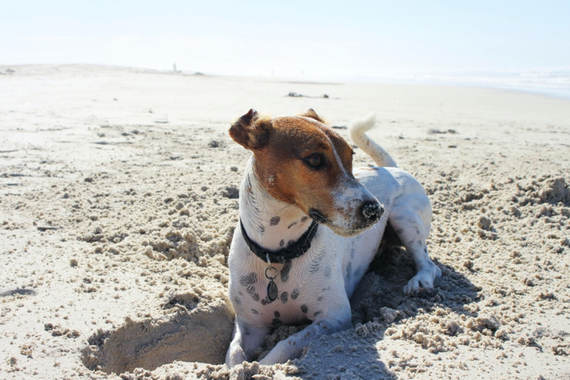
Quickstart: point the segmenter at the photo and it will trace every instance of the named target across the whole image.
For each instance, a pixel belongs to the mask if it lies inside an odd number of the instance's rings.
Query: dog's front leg
[[[245,361],[248,361],[253,350],[260,346],[263,342],[265,337],[269,332],[271,328],[262,328],[253,326],[241,321],[236,316],[233,338],[226,355],[226,365],[230,368]]]
[[[350,311],[342,320],[332,320],[324,319],[316,320],[310,325],[303,330],[278,343],[269,353],[266,357],[260,360],[260,364],[269,365],[277,363],[283,363],[288,360],[300,357],[304,349],[315,339],[322,335],[327,335],[336,332],[345,330],[351,327]]]

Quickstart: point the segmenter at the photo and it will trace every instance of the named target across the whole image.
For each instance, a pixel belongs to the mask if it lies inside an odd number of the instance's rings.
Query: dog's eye
[[[321,154],[315,153],[314,153],[305,158],[304,161],[307,165],[313,169],[319,169],[323,167],[324,167],[325,160],[324,159]]]

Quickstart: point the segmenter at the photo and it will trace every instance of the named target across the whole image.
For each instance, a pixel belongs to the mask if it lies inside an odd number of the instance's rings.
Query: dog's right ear
[[[229,133],[232,139],[247,149],[254,150],[258,150],[263,148],[268,143],[270,134],[272,127],[271,123],[269,119],[260,117],[257,111],[250,109],[249,112],[237,119],[230,128]]]
[[[308,110],[301,114],[299,116],[311,118],[320,122],[324,124],[328,124],[327,123],[323,118],[318,115],[314,109],[310,108]]]

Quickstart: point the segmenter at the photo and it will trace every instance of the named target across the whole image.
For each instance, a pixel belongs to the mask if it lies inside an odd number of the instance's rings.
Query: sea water
[[[505,71],[492,71],[483,72],[479,71],[446,73],[421,73],[390,75],[380,77],[363,79],[367,81],[379,81],[392,83],[469,86],[492,88],[527,92],[549,96],[570,99],[570,67],[569,69],[549,70]]]

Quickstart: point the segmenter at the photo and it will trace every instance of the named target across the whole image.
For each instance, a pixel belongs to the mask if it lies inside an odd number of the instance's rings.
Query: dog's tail
[[[359,119],[354,121],[349,128],[350,137],[354,143],[373,159],[378,166],[383,167],[397,167],[397,164],[387,151],[365,134],[365,132],[371,129],[375,126],[375,114],[372,114],[362,119]]]

